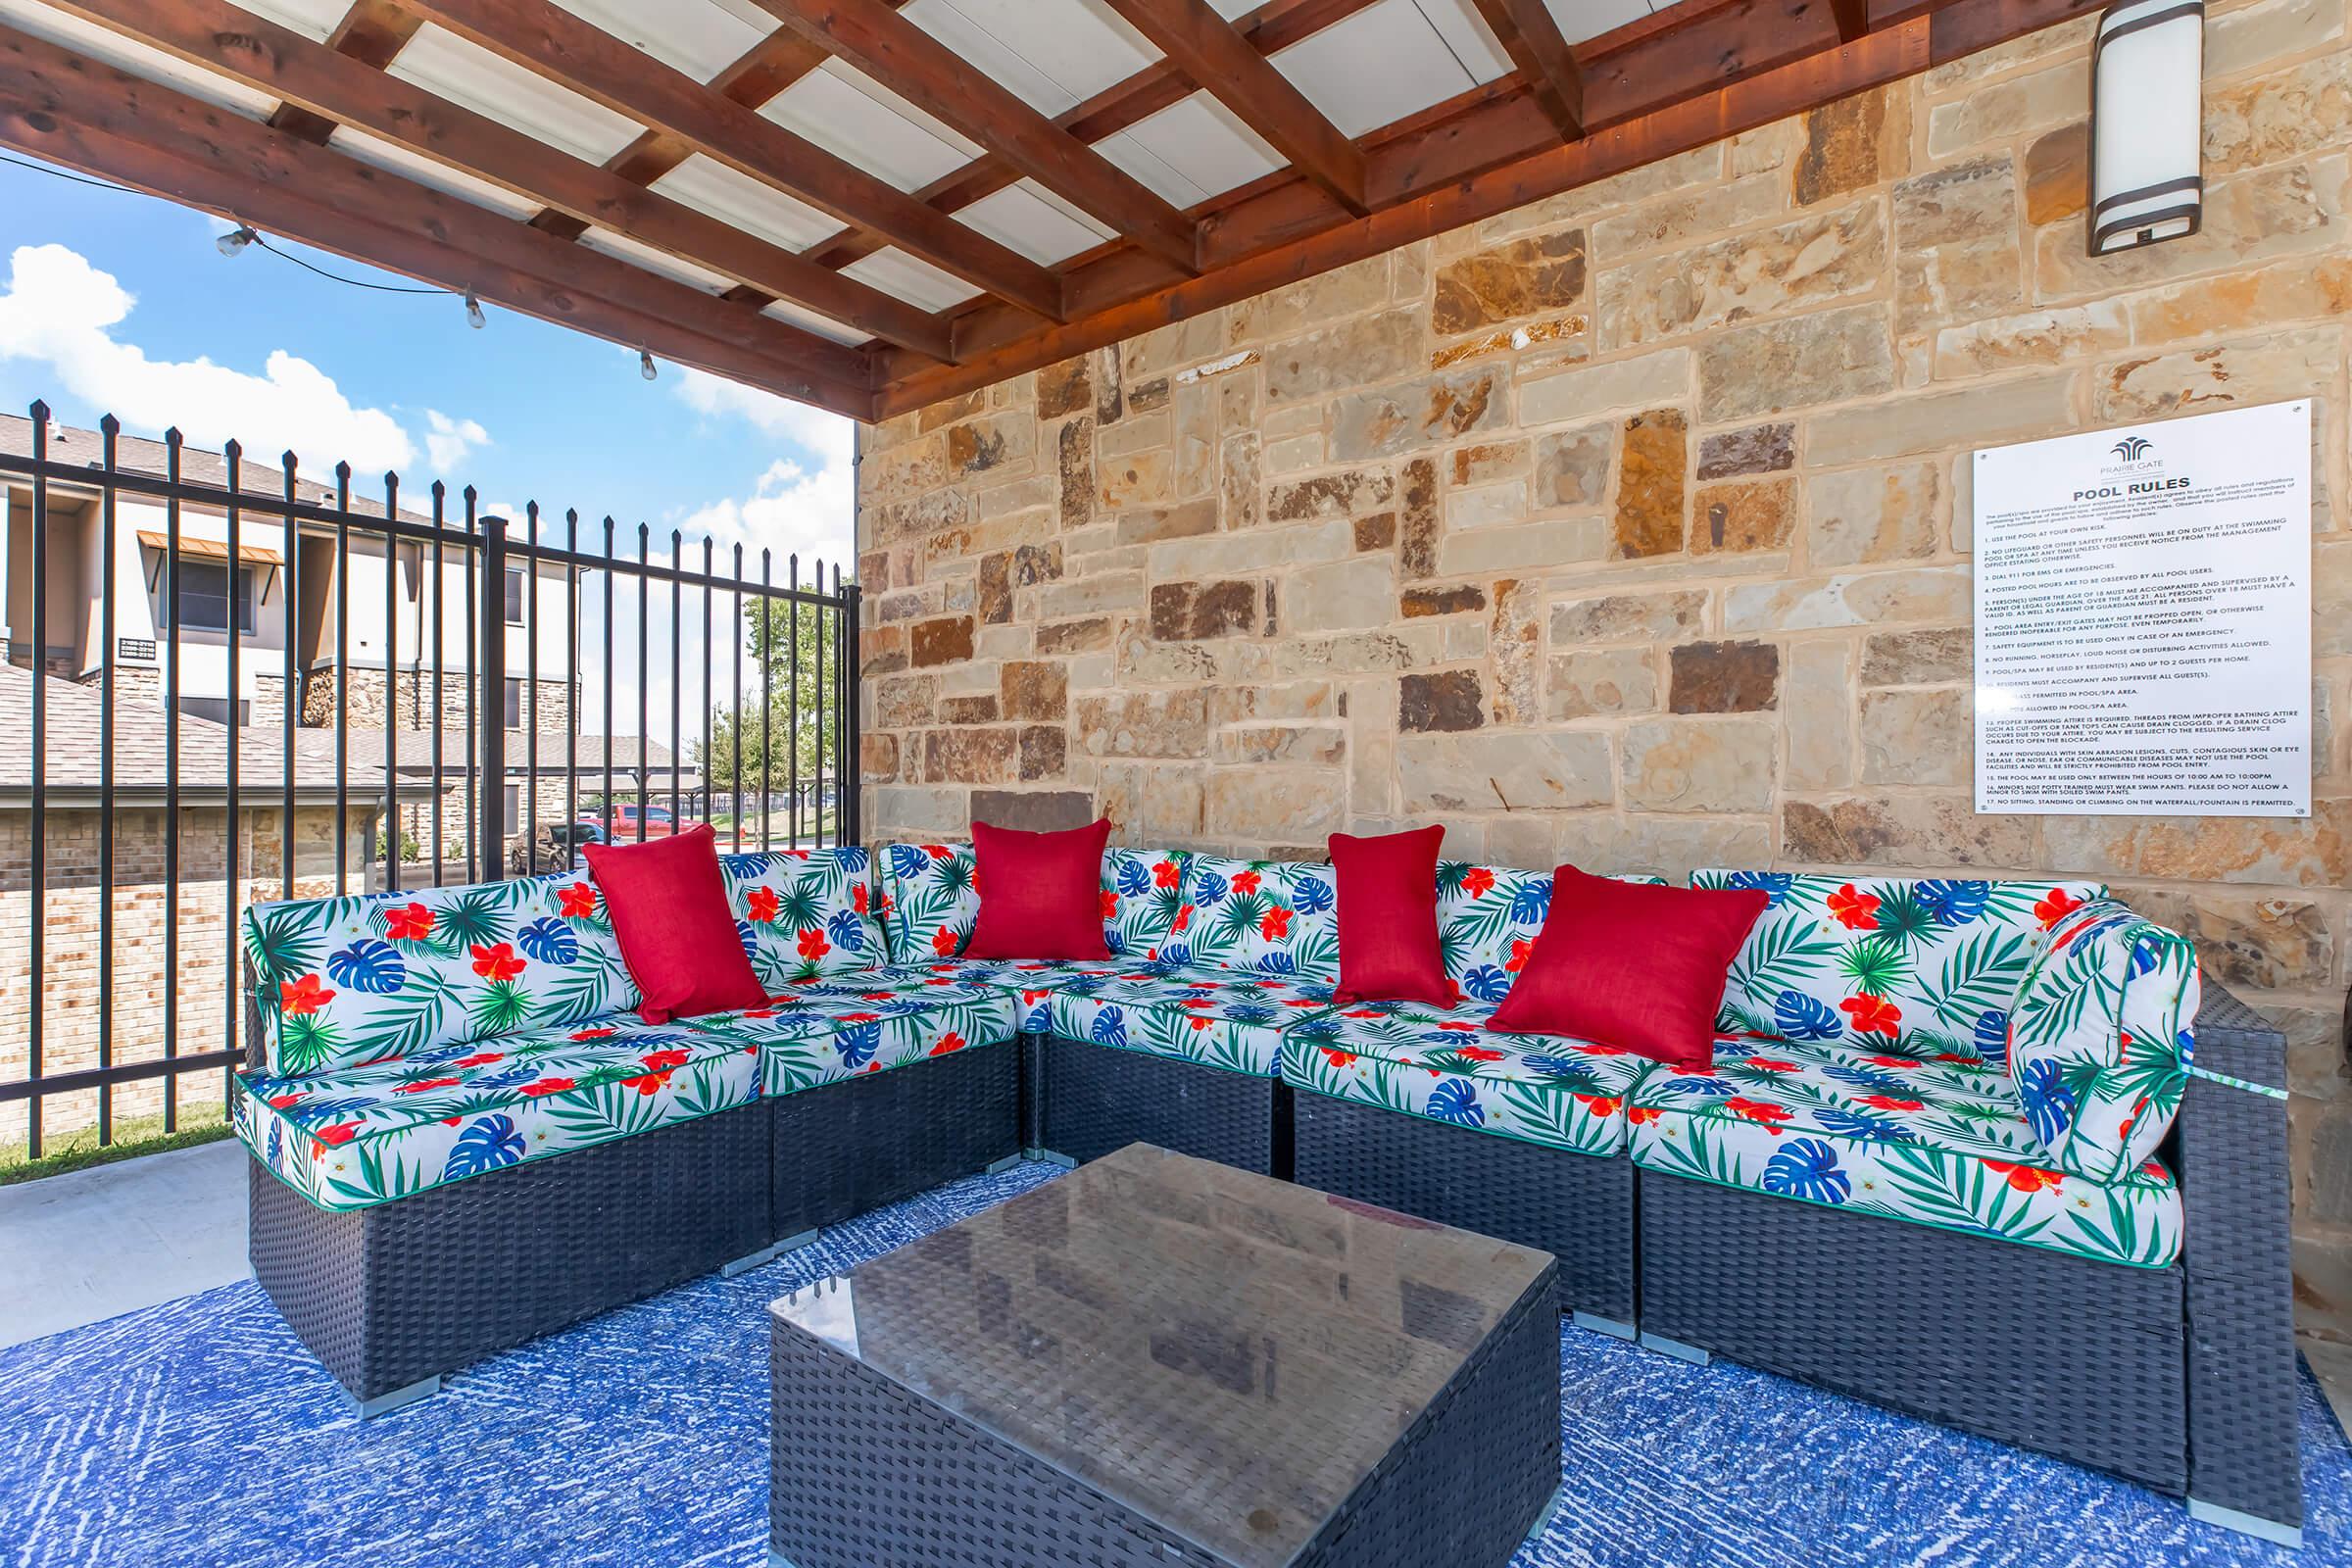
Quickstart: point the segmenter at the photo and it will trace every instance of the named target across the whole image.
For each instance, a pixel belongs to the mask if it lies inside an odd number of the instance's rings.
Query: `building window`
[[[503,678],[503,726],[509,729],[519,729],[523,723],[523,679],[511,676]]]
[[[174,618],[181,629],[227,632],[232,574],[226,563],[195,562],[182,560],[177,566]],[[232,573],[238,633],[248,635],[254,633],[255,573],[251,567],[240,566]]]
[[[525,620],[526,579],[522,568],[511,567],[505,571],[504,586],[504,620],[509,625],[523,625]]]
[[[521,830],[520,790],[519,785],[508,784],[503,787],[503,805],[504,832],[511,837]]]

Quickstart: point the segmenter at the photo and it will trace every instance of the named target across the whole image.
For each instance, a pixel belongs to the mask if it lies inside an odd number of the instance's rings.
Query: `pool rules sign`
[[[1981,812],[2308,816],[2312,803],[2311,403],[2304,400],[1980,451],[1974,458],[1976,808]]]

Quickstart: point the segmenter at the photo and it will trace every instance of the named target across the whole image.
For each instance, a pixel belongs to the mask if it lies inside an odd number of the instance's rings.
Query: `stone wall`
[[[962,834],[970,818],[1053,826],[1106,811],[1126,841],[1318,854],[1326,833],[1444,821],[1451,856],[1680,874],[1709,864],[2102,876],[2198,939],[2208,967],[2256,998],[2292,1037],[2300,1285],[2312,1326],[2352,1340],[2352,1098],[2340,1022],[2352,947],[2352,534],[2346,534],[2346,317],[2352,302],[2352,60],[2344,0],[2223,0],[2208,26],[2204,232],[2104,261],[2084,255],[2088,20],[885,423],[868,434],[860,468],[868,834]],[[1970,452],[1976,446],[2306,395],[2318,397],[2318,794],[2311,821],[1975,815],[1971,794]]]

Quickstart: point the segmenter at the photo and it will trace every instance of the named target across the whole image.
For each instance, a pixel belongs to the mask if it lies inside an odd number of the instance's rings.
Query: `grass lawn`
[[[165,1132],[163,1113],[115,1119],[112,1142],[101,1147],[95,1126],[44,1138],[42,1155],[29,1159],[23,1140],[0,1144],[0,1185],[8,1185],[118,1160],[198,1145],[232,1135],[219,1104],[182,1108],[176,1131]]]

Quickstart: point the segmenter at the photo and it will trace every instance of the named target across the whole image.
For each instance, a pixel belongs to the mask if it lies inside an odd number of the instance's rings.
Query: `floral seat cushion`
[[[1662,1067],[1636,1085],[1628,1117],[1634,1160],[1648,1169],[1788,1199],[2034,1245],[2128,1265],[2162,1266],[2178,1256],[2181,1234],[2181,1200],[2171,1173],[2153,1159],[2109,1183],[2052,1168],[2002,1069],[1972,1054],[1954,1053],[1932,1058],[1834,1042],[1750,1042],[1719,1043],[1713,1071],[1698,1075]]]
[[[888,972],[920,974],[958,985],[990,987],[1014,994],[1021,1033],[1045,1033],[1051,1030],[1050,1000],[1054,991],[1083,980],[1111,978],[1137,971],[1134,962],[1122,959],[954,959],[933,963],[897,966]]]
[[[1283,1029],[1331,1006],[1330,983],[1299,982],[1284,976],[1218,969],[1142,968],[1105,978],[1081,978],[1055,990],[1046,1000],[1048,1032],[1069,1039],[1204,1064],[1235,1072],[1269,1077],[1279,1072]]]
[[[977,917],[980,897],[973,847],[967,844],[890,845],[882,856],[884,917],[891,960],[899,964],[955,959],[963,953]],[[1187,857],[1181,852],[1113,848],[1104,853],[1100,890],[1106,949],[1115,960],[1154,961],[1178,911]]]
[[[1337,1098],[1577,1152],[1606,1156],[1627,1149],[1627,1097],[1652,1063],[1646,1058],[1597,1044],[1561,1037],[1492,1032],[1484,1028],[1494,1004],[1473,998],[1446,1009],[1415,1002],[1368,1002],[1312,1016],[1284,1035],[1282,1074],[1294,1086]]]
[[[1443,861],[1438,868],[1440,946],[1446,973],[1458,997],[1490,1004],[1500,1003],[1519,974],[1548,914],[1552,896],[1551,872]],[[1649,874],[1627,874],[1612,880],[1662,886],[1664,879]]]
[[[676,1020],[677,1028],[758,1049],[762,1094],[780,1096],[907,1064],[973,1046],[1005,1042],[1017,1033],[1017,1005],[1011,993],[1001,989],[967,985],[917,970],[886,969],[801,983],[769,999],[762,1006]]]
[[[358,1210],[521,1162],[578,1150],[746,1104],[759,1098],[760,1071],[757,1045],[671,1025],[648,1026],[624,1012],[465,1044],[445,1044],[412,1056],[291,1076],[252,1072],[239,1076],[232,1110],[238,1135],[263,1166],[323,1209]]]
[[[884,962],[882,932],[873,912],[870,854],[860,846],[720,855],[720,866],[738,937],[760,984],[772,992],[799,981],[873,968]]]
[[[2107,891],[2101,883],[1880,878],[1736,870],[1699,870],[1690,879],[1695,888],[1762,888],[1771,900],[1732,966],[1718,1017],[1720,1030],[1794,1042],[1831,1042],[1922,1054],[1970,1054],[1999,1064],[2005,1060],[2008,1009],[2042,936],[2057,920]]]
[[[590,1020],[636,1005],[638,998],[601,897],[585,873],[565,873],[490,883],[259,905],[246,910],[242,929],[270,1074],[291,1075],[421,1054],[443,1046]]]

